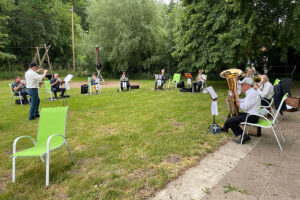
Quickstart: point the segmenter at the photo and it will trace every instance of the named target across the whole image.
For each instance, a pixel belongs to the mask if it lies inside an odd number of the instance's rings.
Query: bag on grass
[[[297,110],[299,106],[300,99],[295,97],[287,97],[286,101],[285,102],[287,106],[287,110],[284,110],[288,112],[293,112],[297,111]]]
[[[86,84],[82,85],[81,86],[81,94],[87,94],[88,92],[88,85]]]
[[[184,88],[185,85],[183,81],[181,81],[177,84],[177,88]]]

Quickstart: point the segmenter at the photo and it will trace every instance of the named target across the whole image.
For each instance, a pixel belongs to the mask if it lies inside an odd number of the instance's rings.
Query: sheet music
[[[211,115],[218,115],[218,112],[217,101],[212,101],[211,106]]]
[[[65,83],[65,87],[67,90],[71,90],[70,89],[69,83],[73,76],[74,75],[69,74],[65,77],[64,81],[65,81],[64,85]]]
[[[211,96],[213,100],[218,98],[218,96],[215,92],[212,86],[208,87],[207,86],[207,90]]]
[[[189,77],[187,80],[187,84],[190,85],[191,85],[191,79]]]

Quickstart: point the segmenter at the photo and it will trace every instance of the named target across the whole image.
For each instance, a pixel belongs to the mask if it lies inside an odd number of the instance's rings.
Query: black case
[[[81,94],[87,94],[88,92],[88,86],[86,83],[85,85],[81,85]]]
[[[139,85],[131,85],[130,88],[133,89],[139,89]]]

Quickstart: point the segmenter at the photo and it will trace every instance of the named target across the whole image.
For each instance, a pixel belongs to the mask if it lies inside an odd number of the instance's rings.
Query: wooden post
[[[75,74],[75,48],[74,33],[74,18],[73,5],[72,7],[72,11],[71,9],[72,15],[72,44],[73,58],[73,71]]]

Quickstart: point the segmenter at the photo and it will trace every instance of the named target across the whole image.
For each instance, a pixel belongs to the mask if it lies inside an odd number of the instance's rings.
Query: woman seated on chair
[[[164,69],[162,69],[161,72],[161,77],[160,82],[161,80],[161,84],[158,88],[158,80],[156,80],[155,85],[155,90],[159,89],[163,89],[163,86],[167,78],[167,74],[166,74]]]
[[[92,94],[98,94],[98,90],[99,90],[97,87],[97,86],[99,83],[99,79],[97,78],[95,73],[93,73],[92,76],[89,81],[91,82]]]
[[[201,89],[205,84],[207,77],[208,76],[204,74],[204,70],[200,69],[198,74],[196,78],[196,80],[193,84],[194,90],[194,92],[200,92]]]
[[[124,71],[121,76],[120,81],[120,88],[123,92],[124,86],[123,88],[123,83],[126,83],[127,90],[129,90],[130,86],[128,75],[127,76],[125,71]]]

